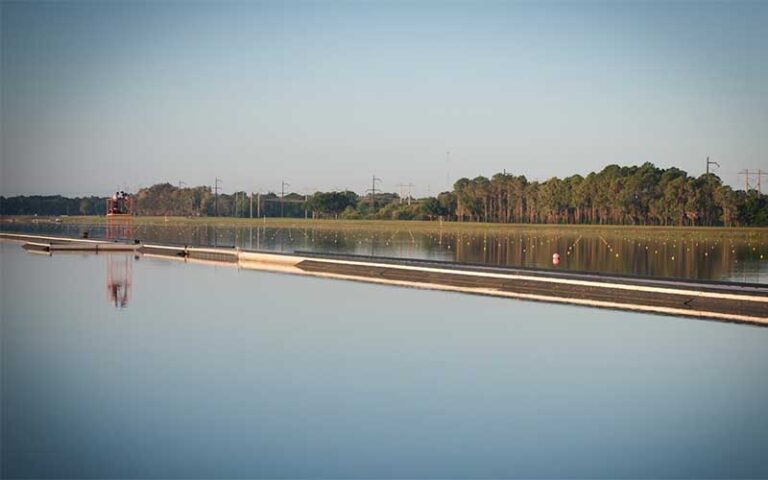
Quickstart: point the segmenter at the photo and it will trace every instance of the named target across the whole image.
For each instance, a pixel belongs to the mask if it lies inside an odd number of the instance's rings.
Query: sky
[[[134,2],[2,2],[0,9],[0,194],[104,195],[119,189],[134,190],[164,181],[184,185],[213,185],[217,176],[223,191],[279,191],[282,180],[299,194],[336,188],[364,192],[375,173],[385,191],[399,191],[399,184],[413,184],[413,194],[422,196],[446,190],[460,177],[490,176],[504,170],[536,180],[588,173],[610,164],[633,165],[649,161],[663,167],[677,166],[696,176],[704,172],[707,155],[722,166],[715,171],[730,185],[743,186],[742,169],[768,169],[768,2],[353,2]]]

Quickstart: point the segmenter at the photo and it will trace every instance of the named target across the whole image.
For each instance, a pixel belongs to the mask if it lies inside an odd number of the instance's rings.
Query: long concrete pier
[[[141,247],[141,243],[112,242],[114,241],[50,236],[45,236],[24,234],[0,233],[0,239],[15,241],[20,242],[24,242],[24,248],[30,250],[48,252],[83,251],[87,252],[130,251],[138,251]]]
[[[399,286],[458,292],[537,301],[745,323],[768,326],[768,285],[724,282],[649,278],[589,273],[559,272],[539,269],[511,268],[422,260],[299,252],[288,254],[240,249],[156,244],[120,244],[112,242],[115,250],[123,248],[143,255],[176,259],[191,262],[226,264],[248,269]],[[0,234],[0,238],[45,245],[79,244],[65,250],[108,251],[103,240],[85,244],[79,239],[6,234]],[[58,249],[52,248],[48,252],[55,253]]]

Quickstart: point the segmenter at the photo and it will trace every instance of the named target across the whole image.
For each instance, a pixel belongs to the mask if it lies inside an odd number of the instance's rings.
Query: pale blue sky
[[[503,169],[537,179],[588,172],[612,163],[678,166],[698,176],[708,155],[722,164],[721,175],[729,184],[742,185],[736,173],[744,168],[768,168],[768,2],[613,2],[609,3],[427,2],[350,3],[300,2],[263,3],[138,2],[1,3],[2,67],[2,194],[105,194],[119,187],[134,189],[163,181],[211,185],[215,176],[222,178],[224,190],[279,190],[283,177],[299,192],[346,187],[360,192],[369,187],[371,173],[383,178],[383,189],[396,192],[398,183],[413,183],[419,195],[441,191],[461,176],[491,175]]]

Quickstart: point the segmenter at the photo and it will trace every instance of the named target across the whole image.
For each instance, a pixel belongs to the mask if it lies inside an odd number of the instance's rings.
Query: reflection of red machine
[[[112,195],[112,197],[107,199],[107,216],[125,215],[129,216],[132,215],[133,205],[132,197],[124,191],[119,191]]]
[[[109,302],[114,303],[115,307],[123,308],[127,306],[130,297],[132,282],[132,263],[133,259],[131,255],[113,253],[115,254],[108,254],[107,273],[107,283],[106,283]]]
[[[133,255],[115,252],[113,253],[107,253],[107,273],[106,286],[109,301],[117,307],[123,308],[127,306],[130,298],[132,283],[132,269]],[[128,216],[109,217],[107,220],[106,231],[106,238],[109,240],[123,240],[132,238],[133,234],[132,227],[132,218]]]

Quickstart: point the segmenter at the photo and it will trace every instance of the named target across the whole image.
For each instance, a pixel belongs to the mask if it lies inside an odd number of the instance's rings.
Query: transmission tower
[[[745,192],[748,192],[750,188],[750,173],[749,169],[745,169],[737,173],[740,175],[744,175],[745,177]]]
[[[402,183],[397,185],[400,187],[400,199],[399,203],[402,204],[403,198],[407,198],[408,205],[411,205],[412,196],[411,193],[411,189],[415,185],[411,183],[405,184]],[[406,193],[407,190],[407,195]]]
[[[280,203],[281,213],[280,217],[284,217],[284,207],[285,187],[291,185],[284,181],[282,181],[281,184],[281,199]]]
[[[375,173],[372,177],[372,188],[368,190],[367,191],[371,193],[371,204],[372,210],[375,210],[375,198],[376,192],[381,190],[377,190],[376,186],[376,182],[380,182],[383,180],[381,179],[376,177]]]
[[[218,196],[219,184],[223,181],[217,177],[215,179],[214,192],[215,190],[215,212],[216,216],[219,216],[218,203]]]

